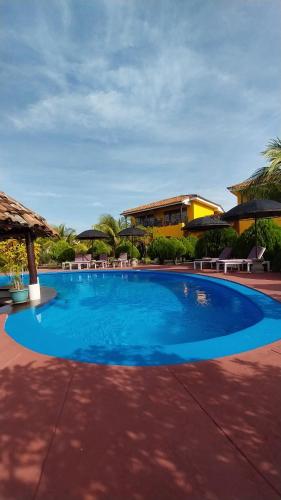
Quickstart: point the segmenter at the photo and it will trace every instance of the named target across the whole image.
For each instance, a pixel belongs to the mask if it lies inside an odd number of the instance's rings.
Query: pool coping
[[[8,315],[15,314],[24,310],[29,309],[36,308],[48,304],[54,300],[57,296],[57,292],[55,288],[44,286],[40,286],[41,295],[40,299],[23,303],[4,305],[0,307],[0,314],[6,314]]]

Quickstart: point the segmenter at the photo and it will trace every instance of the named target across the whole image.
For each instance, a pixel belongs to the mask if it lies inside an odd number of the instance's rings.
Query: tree
[[[126,223],[124,218],[116,219],[110,214],[104,214],[99,217],[99,222],[92,227],[104,232],[109,236],[108,242],[112,247],[114,251],[120,242],[120,238],[118,235],[119,232],[126,227]]]
[[[221,229],[216,229],[207,231],[197,240],[195,250],[195,254],[196,258],[201,258],[205,256],[214,257],[218,257],[221,251],[226,247],[233,247],[235,244],[238,236],[235,230],[231,227],[227,228]]]
[[[76,233],[74,229],[72,228],[67,227],[65,224],[61,224],[57,226],[54,226],[55,231],[58,233],[58,239],[63,240],[69,243],[69,244],[73,244],[74,241],[76,237]]]
[[[0,243],[0,253],[1,257],[0,262],[0,269],[6,274],[19,274],[24,271],[28,270],[28,265],[26,247],[24,243],[20,241],[13,239],[8,239]],[[36,242],[34,245],[36,264],[38,266],[40,250],[40,245]]]
[[[281,202],[281,141],[278,137],[270,141],[266,149],[261,154],[267,159],[267,164],[259,169],[251,176],[244,189],[241,190],[241,193],[246,195],[248,199],[252,198],[267,198],[274,199]]]

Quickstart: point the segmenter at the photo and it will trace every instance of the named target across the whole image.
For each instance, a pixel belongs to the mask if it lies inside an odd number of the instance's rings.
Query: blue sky
[[[264,162],[260,153],[270,139],[280,135],[281,69],[281,32],[280,28],[281,2],[277,0],[53,0],[43,1],[1,0],[0,5],[1,40],[0,45],[1,82],[0,105],[0,173],[1,189],[42,214],[52,223],[64,223],[79,230],[85,229],[95,223],[100,213],[111,213],[116,216],[124,209],[147,202],[179,194],[197,193],[229,208],[235,204],[235,198],[226,190],[227,186],[245,179]]]

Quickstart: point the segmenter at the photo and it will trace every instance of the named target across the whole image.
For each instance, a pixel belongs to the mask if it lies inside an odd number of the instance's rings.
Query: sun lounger
[[[99,254],[99,259],[95,261],[94,262],[100,267],[105,268],[109,267],[109,262],[107,254],[101,254],[100,256]]]
[[[216,270],[219,271],[221,266],[226,274],[228,269],[236,269],[240,270],[246,267],[248,272],[250,272],[251,268],[256,261],[261,261],[261,264],[269,271],[270,269],[270,261],[262,261],[261,260],[266,249],[267,248],[258,246],[259,247],[253,247],[250,252],[246,259],[221,259],[217,261],[216,266]]]
[[[212,268],[216,264],[218,260],[222,260],[229,259],[232,253],[232,248],[230,247],[225,247],[217,258],[208,258],[210,257],[203,258],[199,260],[195,260],[193,263],[195,270],[198,266],[202,271],[205,263],[206,266],[207,265]]]
[[[78,268],[76,269],[80,270],[84,268],[89,269],[93,264],[96,269],[95,261],[92,260],[92,258],[91,254],[87,254],[85,255],[78,255],[76,256],[74,261],[67,261],[62,263],[62,269],[67,269],[71,270],[74,268]]]
[[[121,267],[125,266],[129,266],[130,265],[130,261],[128,260],[127,253],[121,253],[118,259],[115,259],[113,262],[113,267],[116,267],[116,265]]]

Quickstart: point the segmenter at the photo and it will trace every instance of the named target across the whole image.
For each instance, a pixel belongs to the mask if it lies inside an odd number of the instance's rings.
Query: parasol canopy
[[[272,218],[281,216],[281,203],[273,200],[263,199],[256,200],[251,200],[247,202],[238,205],[223,214],[223,219],[227,221],[232,221],[246,219]]]
[[[230,227],[230,224],[219,217],[215,215],[216,216],[207,216],[201,217],[194,219],[186,224],[183,228],[183,230],[194,231],[204,231],[216,229],[221,229],[225,228]]]
[[[77,239],[82,240],[91,240],[104,239],[108,239],[109,237],[107,234],[101,231],[94,229],[89,229],[91,230],[86,230],[77,235]]]
[[[120,231],[118,234],[121,237],[143,237],[146,233],[147,232],[142,229],[134,226],[131,226]]]

